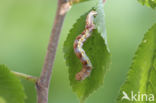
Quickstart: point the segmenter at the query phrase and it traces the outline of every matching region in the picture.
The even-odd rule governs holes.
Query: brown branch
[[[70,4],[69,6],[67,0],[58,0],[58,5],[55,19],[52,31],[50,38],[50,40],[48,46],[47,55],[46,55],[43,69],[41,75],[36,84],[37,92],[37,97],[38,103],[48,103],[48,93],[49,87],[52,71],[52,69],[55,57],[56,51],[58,44],[59,38],[63,23],[65,16],[70,7]]]

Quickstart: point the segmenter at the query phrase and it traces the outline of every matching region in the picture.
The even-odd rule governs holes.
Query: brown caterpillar
[[[95,26],[93,22],[94,16],[98,13],[95,11],[91,11],[87,16],[86,20],[86,24],[85,29],[79,36],[77,36],[75,41],[74,42],[74,46],[73,44],[74,48],[74,51],[76,55],[80,60],[82,64],[82,66],[83,66],[81,71],[76,74],[76,80],[83,80],[89,76],[91,72],[92,68],[92,64],[90,60],[87,56],[85,52],[82,47],[84,42],[90,37],[93,30],[94,28],[95,30]]]

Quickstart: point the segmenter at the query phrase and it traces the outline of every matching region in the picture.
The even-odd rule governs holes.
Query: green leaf
[[[91,36],[84,44],[83,48],[90,59],[92,63],[93,67],[93,69],[90,76],[85,79],[86,80],[81,81],[77,81],[75,78],[76,73],[77,73],[81,70],[82,66],[79,59],[76,56],[74,52],[73,45],[74,42],[77,36],[82,33],[85,28],[85,23],[87,14],[84,15],[80,17],[74,25],[72,29],[71,29],[65,42],[64,41],[64,46],[63,48],[64,52],[64,56],[66,60],[66,64],[68,65],[69,69],[69,75],[70,85],[71,85],[73,90],[77,95],[79,98],[81,103],[94,91],[98,89],[103,83],[104,79],[104,76],[109,67],[110,61],[110,54],[106,46],[105,41],[101,35],[97,30],[94,30]]]
[[[146,5],[152,8],[155,8],[156,6],[156,0],[138,0],[141,4]]]
[[[97,15],[95,18],[95,23],[98,31],[101,35],[105,41],[105,43],[107,46],[108,52],[109,50],[107,40],[107,34],[106,29],[104,15],[105,17],[104,11],[104,7],[103,0],[99,0],[99,1],[96,7]]]
[[[1,96],[0,99],[0,103],[6,103],[6,102]]]
[[[139,102],[131,101],[125,100],[127,99],[122,100],[121,98],[123,97],[123,92],[127,93],[127,94],[131,100],[132,92],[136,94],[140,93],[140,95],[142,94],[146,94],[149,96],[149,94],[152,94],[156,96],[156,23],[145,35],[143,40],[138,49],[133,60],[133,62],[129,71],[127,78],[125,82],[121,88],[119,97],[118,98],[118,103],[141,103]],[[156,102],[145,102],[145,96],[144,98],[144,102],[140,102],[143,103],[156,103]],[[149,99],[149,97],[147,98]]]
[[[14,75],[13,75],[7,67],[3,65],[0,65],[0,103],[2,102],[3,103],[24,103],[24,100],[25,96],[23,86],[21,84],[19,79]]]

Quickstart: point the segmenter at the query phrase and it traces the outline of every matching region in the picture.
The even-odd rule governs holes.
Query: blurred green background
[[[36,76],[39,76],[42,68],[52,26],[55,15],[56,8],[57,2],[56,0],[0,0],[0,64],[5,64],[12,70],[29,74]],[[134,54],[138,46],[142,39],[144,34],[156,21],[156,10],[143,6],[136,1],[138,0],[107,0],[105,7],[105,15],[108,38],[108,41],[112,55],[112,64],[110,69],[105,76],[105,80],[104,85],[95,92],[87,99],[86,103],[96,103],[98,100],[98,103],[114,103],[120,87],[124,80],[125,80],[126,74],[129,68]],[[79,102],[76,96],[73,92],[69,84],[68,75],[68,69],[65,63],[63,55],[62,47],[65,40],[70,29],[75,21],[84,13],[90,9],[90,7],[94,5],[94,2],[90,2],[88,3],[84,3],[73,6],[73,7],[66,17],[60,39],[53,71],[49,94],[49,103],[77,103]],[[24,85],[27,96],[26,103],[36,103],[36,93],[34,85],[28,81],[22,80],[22,82]]]

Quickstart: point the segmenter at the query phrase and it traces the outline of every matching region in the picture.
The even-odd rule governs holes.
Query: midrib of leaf
[[[148,88],[151,83],[150,81],[149,81],[152,70],[153,68],[155,70],[153,64],[154,64],[155,56],[156,58],[155,53],[156,50],[154,50],[154,56],[153,56],[150,68],[148,74],[146,85],[146,94],[148,92]],[[155,72],[156,72],[156,71],[155,71]]]
[[[156,91],[154,90],[154,88],[153,88],[154,86],[152,85],[152,81],[150,80],[150,77],[152,76],[152,72],[154,72],[156,74],[156,70],[154,66],[154,63],[156,59],[156,36],[155,35],[156,35],[156,32],[154,32],[155,34],[153,34],[153,44],[154,46],[153,46],[154,50],[153,50],[153,57],[152,57],[152,61],[150,66],[149,72],[148,72],[148,78],[147,79],[148,81],[147,81],[146,93],[148,93],[148,90],[150,87],[149,87],[151,85],[152,89],[155,93]],[[156,28],[155,28],[156,29]],[[155,31],[156,31],[156,30]]]
[[[150,68],[146,70],[148,71],[143,70],[144,73],[142,73],[142,77],[143,79],[145,75],[143,75],[147,73],[147,79],[145,83],[146,88],[144,90],[144,88],[141,83],[140,86],[142,88],[139,89],[140,91],[145,91],[146,94],[148,90],[149,80],[152,69],[154,69],[153,65],[155,57],[155,54],[152,58],[150,65]],[[140,80],[143,81],[140,83],[144,82],[144,79]],[[153,53],[154,55],[154,52]],[[143,92],[143,93],[144,93],[145,92]]]
[[[155,87],[150,79],[151,75],[152,77],[152,72],[154,72],[154,73],[156,77],[156,67],[155,69],[154,64],[156,61],[156,48],[154,51],[154,55],[152,59],[151,67],[149,71],[147,85],[146,92],[147,94],[150,88],[150,86],[155,96],[156,90],[154,87]],[[155,38],[155,40],[156,40],[156,39]],[[147,101],[147,103],[148,103],[148,102]],[[152,71],[152,70],[153,70],[153,71]]]
[[[149,66],[149,69],[144,68],[144,70],[141,70],[144,72],[140,74],[143,74],[141,76],[140,85],[139,88],[140,86],[139,91],[143,93],[148,93],[148,88],[150,84],[152,84],[150,80],[149,81],[151,74],[151,73],[154,68],[153,63],[154,65],[154,61],[156,56],[155,57],[156,47],[155,43],[156,45],[156,40],[154,34],[153,35],[152,43],[153,41],[152,45],[153,43],[152,49],[153,47],[153,52],[151,54],[152,58]],[[144,87],[143,85],[142,87],[142,83],[145,83]],[[145,62],[148,63],[145,65],[148,65],[150,63],[148,62],[149,63]],[[147,79],[146,77],[145,73],[146,75],[147,73]],[[143,40],[143,41],[144,42],[146,39]],[[138,103],[137,101],[136,103]],[[147,101],[146,103],[148,103]]]
[[[151,54],[151,56],[153,56],[149,65],[149,61],[148,64],[146,61],[142,66],[141,77],[139,85],[140,85],[138,90],[143,93],[147,92],[145,93],[147,93],[148,83],[151,71],[153,67],[154,57],[156,57],[152,55],[154,55],[155,48]],[[149,69],[147,68],[143,68],[145,67],[149,67]],[[152,46],[154,49],[154,45]],[[145,40],[144,38],[143,43]],[[151,58],[150,56],[149,59]],[[152,41],[154,41],[153,39]],[[153,44],[155,43],[151,43]],[[144,52],[143,50],[142,52]],[[135,69],[137,69],[136,67]],[[145,65],[147,66],[144,66]]]

